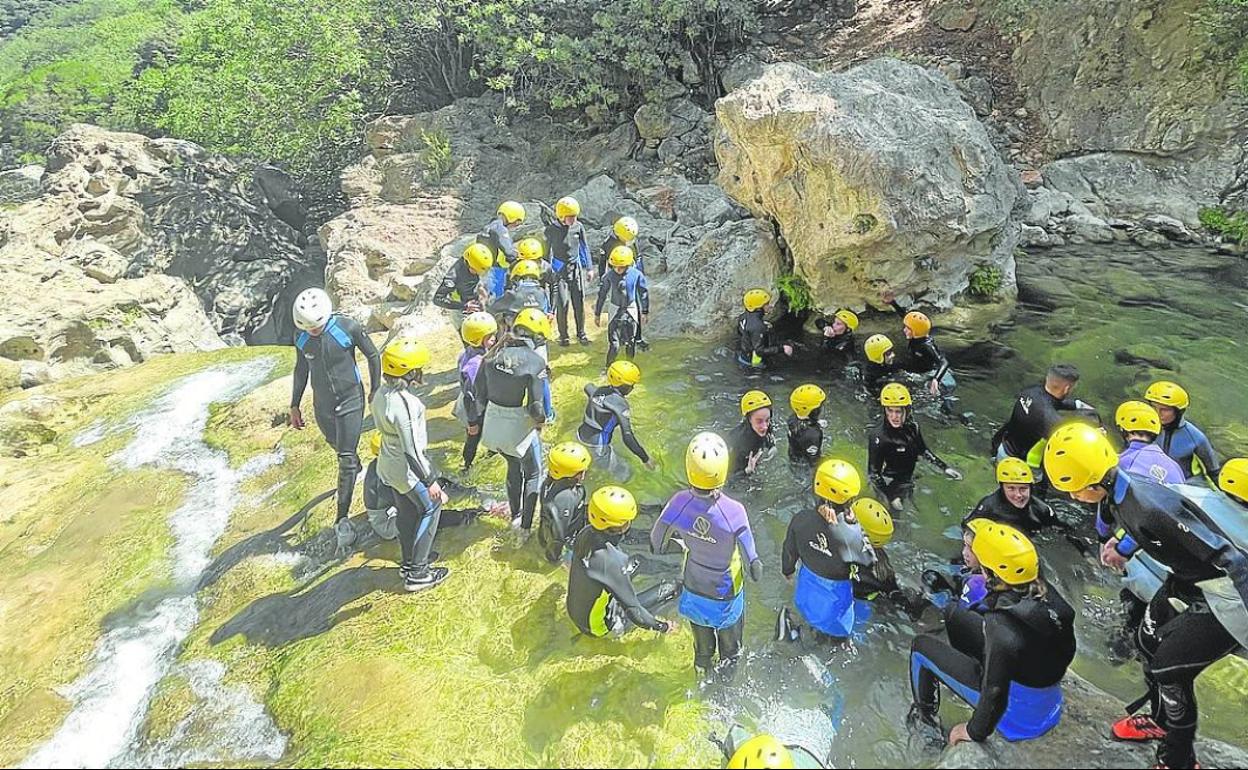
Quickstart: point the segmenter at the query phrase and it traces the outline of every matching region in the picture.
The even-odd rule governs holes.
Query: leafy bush
[[[815,308],[815,304],[809,286],[802,277],[794,273],[786,273],[777,280],[777,288],[784,298],[791,312],[798,313]]]
[[[1217,208],[1204,208],[1199,213],[1199,219],[1202,225],[1209,231],[1231,242],[1240,243],[1248,242],[1248,212],[1230,212]]]
[[[425,181],[430,184],[440,182],[455,164],[449,136],[445,131],[438,130],[431,133],[422,131],[421,139],[424,146],[420,154]]]
[[[984,298],[993,298],[999,293],[1003,280],[1003,272],[995,266],[981,265],[970,274],[969,279],[968,291],[973,296]]]
[[[1236,68],[1239,76],[1240,89],[1248,91],[1248,31],[1248,0],[1206,0],[1204,7],[1194,15],[1195,22],[1205,33],[1215,52],[1230,60]]]

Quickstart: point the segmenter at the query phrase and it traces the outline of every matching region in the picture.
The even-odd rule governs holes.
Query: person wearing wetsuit
[[[638,594],[630,578],[636,566],[619,546],[637,514],[637,505],[631,493],[619,486],[606,486],[595,491],[589,503],[588,524],[576,536],[573,544],[566,604],[569,616],[582,633],[594,637],[623,634],[631,626],[666,633],[673,631],[673,624],[655,617],[653,613],[676,597],[679,588],[674,581],[664,581]]]
[[[596,326],[601,326],[603,306],[609,296],[615,310],[608,325],[608,346],[606,358],[607,366],[611,366],[622,350],[630,360],[636,356],[636,345],[644,319],[649,316],[649,292],[646,276],[634,266],[634,255],[631,249],[620,245],[612,254],[609,260],[611,270],[602,277],[594,310]]]
[[[546,361],[537,353],[537,348],[550,332],[547,315],[531,308],[518,313],[511,333],[496,351],[486,356],[475,381],[477,402],[486,406],[481,443],[485,448],[501,453],[507,461],[507,491],[514,524],[527,533],[531,530],[542,478],[542,448],[540,432],[547,418],[543,399],[548,372]]]
[[[458,329],[466,315],[482,310],[489,295],[485,285],[484,275],[489,272],[493,263],[493,253],[488,246],[480,243],[473,243],[466,250],[462,259],[456,261],[446,274],[434,294],[432,301],[435,306],[451,311],[454,326]]]
[[[382,356],[382,367],[385,377],[372,402],[372,412],[380,437],[377,472],[382,482],[392,490],[397,511],[396,522],[402,557],[399,573],[408,592],[425,590],[441,583],[449,574],[449,569],[430,565],[433,542],[439,527],[441,508],[449,499],[439,483],[436,469],[429,457],[425,406],[414,390],[423,383],[423,370],[431,358],[429,351],[423,344],[412,338],[399,337],[388,343]]]
[[[1225,462],[1220,471],[1218,483],[1220,489],[1235,500],[1241,506],[1248,508],[1248,458],[1234,458]]]
[[[505,292],[489,306],[489,310],[498,320],[502,329],[509,330],[520,312],[527,309],[536,309],[549,317],[551,313],[548,287],[544,285],[543,268],[540,261],[523,259],[514,264],[511,271],[511,283]],[[550,383],[548,379],[543,386],[543,406],[549,421],[554,419],[553,398],[550,389]],[[549,351],[547,343],[543,339],[536,348],[536,352],[549,362]],[[522,245],[534,239],[526,239]]]
[[[585,326],[584,289],[586,281],[593,279],[593,269],[584,225],[578,219],[581,205],[574,198],[565,197],[557,201],[555,208],[555,221],[546,227],[545,236],[550,252],[552,268],[555,276],[554,302],[559,336],[559,344],[565,347],[569,345],[568,328],[568,308],[572,309],[577,330],[577,337],[581,345],[590,345]]]
[[[552,448],[547,462],[548,474],[541,488],[540,519],[538,534],[538,541],[547,560],[552,563],[558,563],[577,534],[586,525],[586,491],[583,483],[592,459],[587,449],[577,442],[564,442]]]
[[[927,446],[917,422],[911,416],[912,397],[906,387],[897,383],[890,383],[881,390],[880,403],[885,409],[884,421],[868,436],[868,473],[873,485],[885,498],[895,511],[901,510],[905,501],[913,495],[913,477],[916,464],[920,458],[926,459],[951,479],[961,480],[961,474],[941,459]]]
[[[854,630],[857,620],[852,581],[856,579],[859,570],[872,564],[874,555],[861,528],[849,515],[849,504],[861,489],[861,480],[857,471],[847,462],[837,459],[824,460],[816,471],[813,484],[817,506],[805,508],[790,521],[782,548],[782,574],[791,582],[797,572],[793,603],[809,625],[819,633],[836,638],[847,638]]]
[[[296,298],[293,308],[294,321],[299,330],[295,337],[296,355],[289,414],[289,425],[301,431],[305,424],[300,407],[307,385],[311,382],[315,421],[327,443],[336,450],[338,463],[336,524],[335,529],[339,550],[348,548],[356,538],[348,518],[357,477],[361,468],[358,447],[363,425],[365,398],[364,388],[356,360],[357,351],[365,357],[369,369],[370,401],[381,382],[380,358],[376,347],[360,325],[348,317],[334,314],[331,301],[323,290],[313,288],[300,293]]]
[[[813,323],[821,336],[821,347],[826,361],[833,367],[842,367],[854,360],[856,355],[856,341],[854,334],[859,325],[858,315],[847,309],[839,309],[829,318],[820,317]]]
[[[1248,544],[1236,540],[1178,488],[1150,482],[1120,471],[1118,457],[1104,434],[1087,424],[1073,423],[1060,427],[1047,443],[1043,463],[1054,488],[1085,504],[1100,504],[1100,512],[1113,535],[1102,548],[1101,563],[1120,572],[1135,550],[1143,551],[1171,570],[1169,575],[1150,603],[1136,634],[1149,694],[1137,704],[1151,703],[1151,716],[1126,716],[1113,725],[1114,738],[1133,741],[1161,740],[1157,753],[1158,767],[1195,768],[1194,741],[1197,729],[1197,706],[1193,684],[1200,673],[1248,641]]]
[[[608,369],[606,386],[596,386],[590,383],[585,386],[585,392],[588,398],[583,420],[578,429],[577,438],[585,444],[610,474],[618,478],[626,477],[629,473],[627,464],[619,460],[611,445],[617,428],[626,446],[649,470],[655,470],[657,466],[635,435],[631,420],[631,413],[627,397],[639,382],[641,375],[639,368],[630,361],[615,361]]]
[[[1033,495],[1035,476],[1030,466],[1019,458],[1008,457],[998,462],[995,475],[999,485],[997,490],[981,499],[963,521],[963,525],[973,519],[979,518],[1010,525],[1030,535],[1048,527],[1057,526],[1061,523],[1050,505]]]
[[[617,219],[613,226],[612,234],[604,243],[601,249],[597,263],[598,274],[605,280],[608,275],[608,265],[610,256],[618,246],[625,246],[632,250],[634,257],[634,265],[638,271],[644,274],[644,256],[641,250],[641,243],[637,237],[639,229],[636,219],[627,216]],[[634,339],[635,346],[646,351],[650,345],[644,340],[642,326],[638,323]]]
[[[1146,392],[1145,399],[1157,410],[1162,428],[1155,442],[1172,458],[1179,464],[1187,478],[1203,475],[1217,479],[1220,461],[1209,440],[1201,430],[1186,419],[1186,413],[1190,405],[1190,397],[1184,389],[1175,383],[1162,381],[1151,385]]]
[[[743,417],[742,421],[728,434],[727,441],[731,456],[730,473],[752,475],[757,471],[759,463],[773,454],[776,446],[774,434],[771,427],[772,401],[764,392],[755,390],[747,392],[741,399],[740,408]]]
[[[864,352],[866,359],[862,372],[864,385],[870,398],[878,399],[884,386],[901,378],[902,371],[897,361],[893,343],[888,337],[882,334],[877,334],[868,338],[864,344]]]
[[[691,488],[677,493],[667,504],[652,529],[650,539],[652,553],[668,553],[678,548],[685,552],[679,612],[691,622],[695,648],[694,665],[703,675],[711,670],[718,654],[720,668],[730,668],[741,653],[744,621],[744,575],[746,570],[756,583],[763,572],[746,511],[742,505],[721,492],[729,471],[728,447],[722,438],[712,433],[701,433],[694,437],[686,452],[686,473]]]
[[[958,384],[950,368],[948,360],[938,347],[932,335],[932,322],[926,314],[916,311],[904,312],[893,302],[893,307],[903,315],[903,332],[908,341],[907,345],[909,356],[904,368],[908,371],[921,376],[932,396],[939,398],[942,411],[951,415],[955,399],[951,396]]]
[[[983,567],[989,591],[978,607],[952,609],[945,624],[949,642],[932,635],[919,635],[912,643],[910,665],[913,702],[909,720],[941,731],[938,715],[941,683],[974,708],[970,721],[953,727],[949,734],[950,745],[969,740],[984,742],[994,731],[1010,742],[1042,737],[1060,722],[1063,706],[1061,682],[1075,655],[1074,609],[1040,574],[1036,549],[1023,533],[1008,525],[974,519],[973,549]]]
[[[1030,387],[1020,392],[1015,400],[1011,417],[993,437],[992,450],[997,460],[1010,456],[1028,461],[1034,467],[1040,467],[1037,452],[1060,421],[1075,414],[1096,416],[1091,405],[1070,397],[1079,379],[1079,371],[1069,364],[1056,364],[1049,369],[1043,384]]]
[[[790,398],[790,403],[794,413],[788,420],[788,454],[791,461],[813,464],[819,461],[822,450],[823,438],[823,430],[820,417],[822,405],[826,400],[826,393],[815,384],[805,384],[795,389]]]
[[[771,293],[763,289],[751,289],[744,294],[743,301],[745,312],[738,318],[737,325],[738,338],[737,357],[738,364],[749,371],[758,371],[775,364],[777,356],[782,354],[787,357],[793,356],[793,347],[788,344],[774,344],[771,338],[771,327],[764,318],[772,303]]]
[[[468,472],[475,460],[481,439],[481,430],[484,420],[485,404],[477,400],[476,380],[487,352],[495,344],[498,326],[494,317],[488,312],[480,311],[467,317],[461,327],[461,336],[466,346],[458,360],[460,391],[452,411],[456,417],[466,429],[466,438],[463,450],[463,472]]]
[[[719,747],[728,761],[726,765],[727,770],[744,770],[748,768],[797,768],[823,770],[824,764],[810,751],[799,745],[782,743],[772,735],[766,734],[753,735],[740,726],[734,724],[725,739],[718,739],[712,736],[711,740]]]
[[[485,282],[490,297],[500,297],[505,290],[508,272],[518,259],[518,253],[512,234],[524,223],[526,212],[522,205],[514,201],[505,201],[499,208],[495,217],[477,237],[476,242],[488,248],[491,256],[491,268]]]

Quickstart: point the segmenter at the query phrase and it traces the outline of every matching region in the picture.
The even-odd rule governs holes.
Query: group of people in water
[[[947,742],[1031,739],[1049,732],[1062,718],[1061,682],[1075,654],[1074,609],[1046,577],[1032,535],[1046,527],[1078,528],[1058,518],[1049,502],[1064,495],[1088,509],[1087,533],[1100,536],[1100,562],[1121,574],[1148,693],[1109,729],[1116,740],[1158,742],[1158,767],[1195,767],[1196,702],[1192,683],[1205,668],[1248,645],[1248,457],[1221,463],[1204,434],[1187,419],[1189,395],[1175,382],[1158,382],[1117,409],[1114,422],[1125,444],[1120,454],[1093,408],[1072,396],[1079,376],[1074,366],[1055,365],[1042,383],[1022,391],[992,444],[999,486],[962,519],[963,551],[951,567],[924,571],[925,602],[942,608],[946,635],[918,635],[911,648],[912,727],[945,738],[938,717],[942,685],[974,708],[971,719],[950,729]],[[648,470],[658,467],[633,430],[628,398],[643,376],[634,359],[651,306],[635,220],[620,218],[595,259],[576,199],[562,198],[539,230],[518,239],[527,217],[525,206],[509,200],[448,272],[432,301],[452,313],[464,347],[458,362],[460,389],[452,412],[465,428],[462,468],[470,469],[483,449],[506,460],[507,505],[495,506],[525,536],[535,528],[545,558],[569,566],[566,607],[572,623],[588,637],[618,636],[635,627],[668,634],[675,626],[658,613],[673,600],[693,631],[694,665],[703,675],[730,670],[743,651],[745,578],[758,581],[764,570],[746,507],[724,491],[733,474],[754,474],[775,451],[775,404],[765,391],[751,388],[740,400],[741,423],[726,436],[698,432],[684,450],[686,486],[669,500],[649,532],[651,552],[684,554],[681,578],[638,589],[638,564],[621,546],[639,511],[634,495],[618,484],[586,489],[591,464],[626,480],[630,462],[613,448],[615,434]],[[908,345],[903,360],[886,334],[872,335],[861,345],[863,386],[881,408],[881,423],[869,434],[866,476],[848,460],[823,455],[825,391],[813,382],[797,386],[789,397],[788,456],[811,467],[810,504],[790,520],[780,556],[781,573],[794,584],[793,612],[781,610],[777,636],[797,640],[804,625],[818,640],[851,638],[878,601],[912,610],[920,593],[901,587],[886,554],[897,515],[911,503],[916,465],[922,459],[954,480],[963,476],[930,449],[913,415],[917,396],[951,413],[958,385],[926,314],[896,305]],[[479,511],[449,511],[449,485],[429,456],[426,408],[419,395],[432,355],[422,340],[398,335],[379,352],[358,324],[335,312],[325,291],[310,288],[294,304],[297,358],[289,422],[302,428],[300,405],[310,379],[316,423],[339,457],[336,535],[342,549],[356,539],[349,520],[366,399],[356,353],[368,362],[374,455],[363,484],[369,519],[378,535],[400,540],[402,586],[412,592],[434,588],[450,575],[432,549],[439,527],[469,522]],[[542,432],[553,416],[548,344],[570,345],[569,308],[580,344],[586,345],[585,292],[600,275],[593,315],[599,326],[609,299],[605,384],[586,385],[584,415],[574,437],[544,450]],[[762,371],[795,354],[794,345],[776,340],[766,316],[774,305],[771,290],[745,291],[735,358],[746,372]],[[824,352],[832,361],[858,361],[858,315],[843,308],[816,322]],[[729,767],[793,767],[793,751],[768,735],[735,747]]]

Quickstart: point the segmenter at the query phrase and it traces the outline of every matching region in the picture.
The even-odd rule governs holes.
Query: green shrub
[[[795,273],[787,273],[779,277],[776,285],[778,290],[785,299],[790,311],[797,313],[812,309],[815,305],[810,288],[803,278]]]
[[[994,298],[1000,291],[1003,280],[1003,272],[995,266],[981,265],[970,274],[969,279],[968,291],[972,296],[984,298]]]
[[[1195,24],[1205,33],[1206,38],[1215,54],[1228,61],[1237,69],[1240,90],[1248,91],[1248,25],[1248,0],[1206,0],[1205,5],[1193,15]]]
[[[1206,230],[1229,241],[1237,243],[1248,242],[1248,212],[1228,212],[1219,208],[1204,208],[1199,213],[1199,220]]]
[[[426,183],[433,184],[441,181],[455,164],[449,136],[445,131],[437,130],[431,133],[422,131],[421,139],[424,146],[421,152],[421,162]]]

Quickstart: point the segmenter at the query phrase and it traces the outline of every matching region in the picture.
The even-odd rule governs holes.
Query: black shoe
[[[569,339],[565,338],[561,338],[558,343],[560,347],[569,347],[570,343]]]
[[[428,567],[419,574],[414,571],[408,573],[404,579],[404,587],[407,592],[415,593],[435,587],[445,580],[450,575],[450,569],[443,567]]]
[[[580,345],[584,346],[588,346],[592,343],[586,335],[583,334],[578,336],[578,341]]]
[[[638,349],[644,352],[649,350],[650,346],[649,342],[640,338],[636,338],[636,345]]]
[[[922,740],[926,748],[933,749],[940,749],[944,747],[946,742],[945,735],[938,718],[931,710],[924,708],[917,703],[912,703],[906,719],[907,726],[913,735]]]

